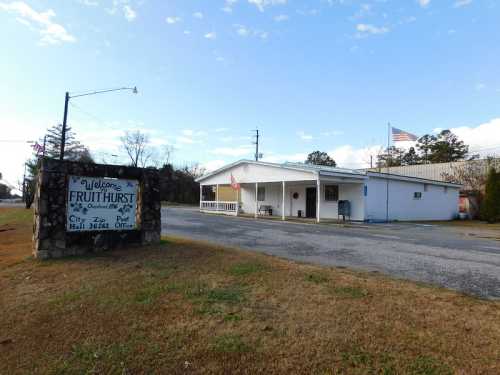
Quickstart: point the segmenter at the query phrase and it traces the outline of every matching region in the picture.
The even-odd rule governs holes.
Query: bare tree
[[[130,158],[131,165],[135,167],[145,167],[152,157],[153,151],[151,148],[150,143],[149,136],[137,130],[133,132],[126,131],[124,135],[120,139],[122,143],[122,147]]]
[[[166,165],[171,164],[171,161],[174,150],[174,147],[171,145],[164,145],[153,151],[152,159],[152,165],[159,169],[164,167]]]
[[[442,177],[445,181],[462,184],[464,186],[464,190],[476,193],[482,195],[484,191],[488,174],[487,175],[488,167],[491,162],[491,158],[487,158],[486,160],[477,160],[467,161],[456,165],[452,165],[450,173],[443,172]]]
[[[194,179],[196,179],[204,175],[206,171],[207,170],[203,167],[199,165],[201,164],[195,162],[185,166],[184,169],[185,172]]]

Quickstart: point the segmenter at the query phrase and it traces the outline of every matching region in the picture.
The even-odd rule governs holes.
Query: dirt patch
[[[32,244],[31,239],[33,214],[32,210],[28,210],[21,208],[8,208],[0,207],[0,269],[17,263],[23,261],[31,255]]]
[[[83,373],[124,374],[228,373],[381,374],[500,374],[500,303],[476,299],[445,290],[392,279],[379,275],[301,264],[272,257],[175,238],[166,238],[160,246],[107,252],[102,255],[42,262],[26,258],[26,251],[20,264],[0,265],[0,374],[79,374]],[[29,238],[18,237],[22,244],[29,243]]]

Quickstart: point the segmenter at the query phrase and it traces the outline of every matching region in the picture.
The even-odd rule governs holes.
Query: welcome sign
[[[132,180],[75,176],[69,176],[67,203],[67,223],[66,228],[68,232],[93,231],[128,230],[136,229],[136,209],[137,203],[138,181]]]

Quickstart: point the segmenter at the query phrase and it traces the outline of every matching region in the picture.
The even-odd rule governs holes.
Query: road
[[[500,299],[500,242],[486,239],[467,238],[442,226],[409,223],[352,225],[345,227],[250,219],[202,214],[192,208],[162,208],[162,234],[186,237],[198,240],[206,240],[217,244],[233,246],[295,260],[330,266],[338,266],[367,271],[378,271],[394,277],[429,283],[485,298]]]

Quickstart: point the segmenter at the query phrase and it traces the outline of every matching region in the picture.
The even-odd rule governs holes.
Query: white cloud
[[[201,12],[195,12],[194,14],[193,12],[193,17],[199,19],[203,19],[204,17],[203,13]]]
[[[181,134],[175,137],[176,146],[180,147],[183,145],[187,145],[198,144],[203,143],[207,135],[206,131],[201,131],[189,129],[182,129]]]
[[[226,0],[225,2],[225,6],[221,10],[227,13],[232,13],[233,9],[233,7],[237,2],[239,0]]]
[[[226,132],[230,129],[225,127],[219,127],[221,128],[216,128],[214,131],[218,133],[222,132]]]
[[[240,36],[244,37],[249,36],[253,36],[262,39],[267,39],[269,35],[269,33],[265,31],[259,30],[253,30],[243,25],[239,24],[235,24],[232,26],[236,28],[236,33]]]
[[[356,29],[358,32],[358,36],[365,36],[369,34],[384,34],[390,31],[389,28],[385,27],[379,27],[369,24],[365,24],[361,23],[356,25]]]
[[[275,15],[274,19],[276,22],[280,22],[287,21],[289,18],[289,16],[284,14],[281,14],[276,16]]]
[[[295,162],[304,162],[307,158],[307,153],[282,154],[274,154],[266,155],[266,153],[264,153],[264,157],[260,160],[267,162],[274,163]]]
[[[254,5],[262,12],[269,6],[279,5],[283,5],[287,3],[287,0],[248,0],[249,3]]]
[[[123,9],[124,15],[127,21],[131,22],[134,21],[137,16],[136,12],[127,4],[123,6]]]
[[[14,1],[8,3],[4,2],[0,2],[0,10],[16,14],[20,22],[38,31],[41,37],[40,42],[41,45],[58,44],[65,42],[76,43],[76,38],[72,35],[61,25],[52,21],[55,16],[56,18],[56,14],[51,8],[44,12],[38,12],[36,11],[23,1]]]
[[[234,25],[233,25],[236,29],[237,34],[244,37],[249,35],[250,33],[249,29],[244,26],[245,25],[236,24]]]
[[[424,8],[428,6],[430,4],[431,0],[417,0],[417,2],[420,6]]]
[[[345,145],[336,148],[327,152],[336,162],[338,167],[349,168],[365,168],[370,167],[370,158],[371,156],[374,166],[378,155],[382,149],[380,145],[361,148],[355,148],[350,145]]]
[[[209,32],[204,35],[205,38],[213,40],[217,38],[217,36],[216,32]]]
[[[227,164],[224,160],[211,160],[201,164],[201,167],[205,169],[207,173],[208,172],[211,172],[220,168]]]
[[[131,7],[132,0],[112,0],[112,4],[110,8],[105,8],[105,10],[108,14],[113,15],[117,14],[120,9],[125,19],[129,22],[131,22],[135,20],[137,16],[137,12]],[[99,6],[99,0],[78,0],[85,5],[92,6]],[[143,4],[139,0],[138,5]]]
[[[466,6],[471,4],[472,2],[472,0],[456,0],[453,6],[456,8],[458,8]]]
[[[500,118],[496,118],[475,127],[471,126],[464,126],[452,128],[450,130],[466,143],[470,146],[470,153],[478,153],[484,156],[491,154],[495,154],[500,157]]]
[[[175,24],[181,21],[181,18],[180,17],[176,17],[170,16],[166,18],[166,22],[169,24]]]
[[[343,131],[337,130],[334,130],[330,131],[325,131],[321,133],[322,136],[326,136],[327,137],[343,135],[344,133]]]
[[[313,136],[309,134],[307,134],[303,131],[298,131],[297,134],[300,138],[301,140],[306,141],[311,141],[313,138]]]

